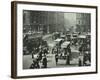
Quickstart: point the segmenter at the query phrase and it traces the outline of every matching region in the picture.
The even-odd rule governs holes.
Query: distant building
[[[91,32],[91,15],[88,13],[77,13],[76,16],[76,31],[79,32]]]
[[[23,13],[23,29],[24,27],[23,31],[24,33],[28,33],[29,31],[33,33],[36,32],[34,33],[39,32],[40,32],[44,34],[56,32],[56,31],[59,32],[65,30],[64,27],[64,13],[60,12],[55,12],[41,11],[32,11],[24,10]]]

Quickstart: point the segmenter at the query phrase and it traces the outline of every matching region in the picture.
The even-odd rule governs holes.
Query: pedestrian
[[[42,65],[43,63],[43,68],[47,68],[47,58],[45,54],[43,57]]]
[[[31,63],[30,69],[34,69],[35,67],[35,60],[33,60],[32,65]]]
[[[69,53],[67,53],[66,58],[66,64],[68,64],[69,66],[70,62],[70,57]]]
[[[70,43],[67,47],[67,50],[70,55],[71,52]]]
[[[80,55],[79,53],[80,56],[82,53],[82,47],[83,49],[82,44],[79,48]]]
[[[54,47],[52,50],[52,54],[54,54]]]
[[[81,59],[79,59],[79,66],[82,66],[81,61]]]
[[[41,59],[42,61],[42,56],[43,52],[41,49],[38,55],[40,61]]]
[[[88,51],[87,50],[84,54],[83,61],[84,66],[86,66],[90,65],[90,56]],[[88,63],[87,64],[87,62],[88,62]]]
[[[32,60],[34,57],[34,53],[32,51]]]
[[[56,52],[55,56],[56,66],[58,63],[58,54]]]
[[[48,52],[46,48],[44,48],[43,52],[45,53],[43,54],[48,54]]]
[[[40,68],[38,57],[35,61],[35,68]]]
[[[82,66],[82,62],[79,56],[79,62],[78,66]]]
[[[33,49],[32,54],[32,58],[33,60],[34,56],[35,53]]]

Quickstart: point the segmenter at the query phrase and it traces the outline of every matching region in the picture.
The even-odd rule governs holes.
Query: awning
[[[66,42],[62,43],[61,48],[67,48],[67,46],[71,43],[68,41],[64,41]]]
[[[58,42],[59,42],[63,40],[64,39],[57,39],[53,41]]]
[[[84,35],[79,35],[78,38],[86,38],[86,36]]]
[[[61,35],[61,37],[67,37],[65,35]]]

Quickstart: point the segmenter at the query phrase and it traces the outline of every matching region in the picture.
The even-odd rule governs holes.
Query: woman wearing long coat
[[[43,68],[47,68],[47,60],[46,55],[44,55],[42,63],[43,63]]]

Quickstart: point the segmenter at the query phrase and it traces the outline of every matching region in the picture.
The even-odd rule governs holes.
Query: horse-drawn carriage
[[[69,50],[68,51],[70,44],[70,42],[68,41],[63,42],[60,46],[57,46],[55,52],[53,52],[58,54],[58,58],[61,59],[66,59],[67,54]]]

